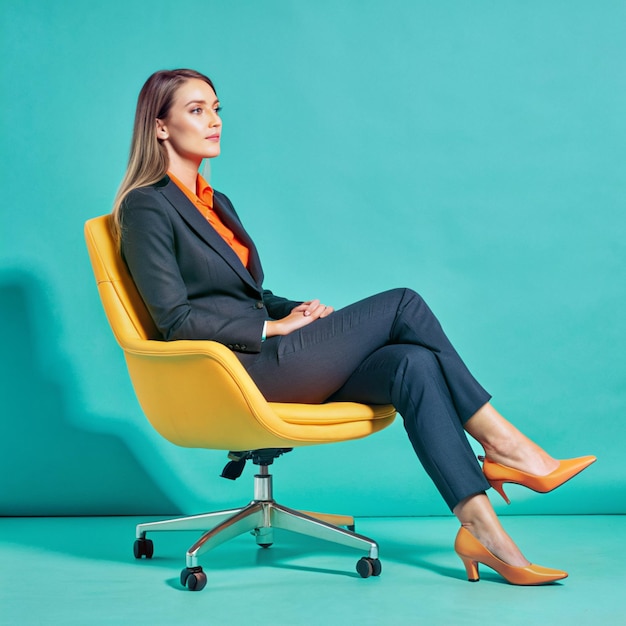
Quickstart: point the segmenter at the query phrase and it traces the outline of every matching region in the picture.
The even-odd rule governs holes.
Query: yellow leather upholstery
[[[116,339],[123,350],[134,389],[143,411],[154,427],[163,437],[180,446],[212,449],[239,450],[293,447],[342,441],[365,437],[390,425],[396,416],[393,406],[371,406],[355,403],[330,403],[318,405],[274,403],[265,400],[233,352],[221,344],[211,341],[162,341],[117,250],[111,233],[109,215],[88,220],[85,226],[86,241],[103,306]]]

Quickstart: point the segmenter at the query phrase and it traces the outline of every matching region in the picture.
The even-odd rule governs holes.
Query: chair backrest
[[[85,225],[85,236],[88,250],[103,306],[109,322],[119,344],[123,347],[129,339],[162,339],[139,293],[119,252],[111,227],[111,220],[109,214],[88,220]]]

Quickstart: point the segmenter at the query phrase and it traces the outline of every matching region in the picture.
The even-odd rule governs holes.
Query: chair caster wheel
[[[258,544],[261,548],[266,549],[270,548],[273,544],[271,543],[260,543]]]
[[[359,575],[363,578],[367,578],[371,576],[379,576],[382,571],[382,566],[379,558],[363,557],[357,562],[356,569]]]
[[[148,559],[152,558],[154,550],[154,546],[152,540],[144,538],[135,540],[133,548],[135,559],[140,559],[144,556]]]
[[[182,586],[186,586],[191,591],[200,591],[206,586],[207,580],[206,574],[205,574],[200,566],[192,568],[184,568],[181,572],[180,579]]]

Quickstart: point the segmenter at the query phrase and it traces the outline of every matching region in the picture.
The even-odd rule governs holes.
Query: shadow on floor
[[[194,532],[151,533],[149,537],[154,541],[154,555],[152,559],[135,559],[133,553],[135,526],[139,521],[149,521],[146,517],[85,517],[81,518],[25,518],[0,520],[0,537],[6,537],[12,545],[24,546],[17,562],[4,564],[18,569],[26,554],[55,553],[82,563],[93,562],[120,564],[131,567],[128,575],[160,579],[170,588],[183,591],[179,579],[180,572],[185,566],[186,551],[196,540],[200,533]],[[258,548],[253,537],[246,533],[201,556],[200,563],[208,576],[229,578],[241,571],[258,571],[258,577],[267,576],[269,571],[275,570],[275,576],[292,575],[296,579],[303,573],[316,573],[326,580],[330,576],[332,580],[361,579],[356,570],[357,561],[366,553],[357,550],[289,532],[276,530],[274,543],[270,549]],[[380,542],[383,572],[407,567],[417,572],[431,572],[439,578],[465,580],[464,570],[460,562],[455,566],[449,566],[450,546],[437,541],[437,536],[428,536],[418,543],[404,542],[394,536],[406,528],[406,522],[373,520],[359,521],[360,530]],[[505,584],[496,574],[486,569],[480,574],[482,579]],[[4,550],[0,538],[0,554]],[[424,523],[415,519],[416,526]],[[79,571],[84,566],[77,563]]]

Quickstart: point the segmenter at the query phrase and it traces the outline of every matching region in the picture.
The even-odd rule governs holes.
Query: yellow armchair
[[[244,532],[252,532],[262,547],[269,547],[273,541],[272,528],[281,528],[369,551],[357,562],[357,570],[363,578],[381,573],[377,542],[353,532],[354,520],[349,516],[298,512],[277,504],[272,497],[272,478],[267,467],[281,454],[295,447],[337,442],[365,437],[390,425],[396,416],[393,406],[372,406],[346,402],[315,405],[267,402],[234,354],[223,345],[212,341],[162,341],[117,249],[110,228],[110,217],[106,215],[86,221],[85,232],[87,246],[103,307],[117,341],[124,353],[131,380],[141,408],[152,425],[164,438],[179,446],[244,452],[230,458],[249,458],[261,468],[255,478],[253,501],[242,508],[138,525],[134,549],[136,558],[153,556],[153,545],[145,533],[156,531],[192,530],[208,531],[187,551],[186,566],[181,573],[181,583],[193,591],[205,587],[206,579],[198,560],[204,552]]]

